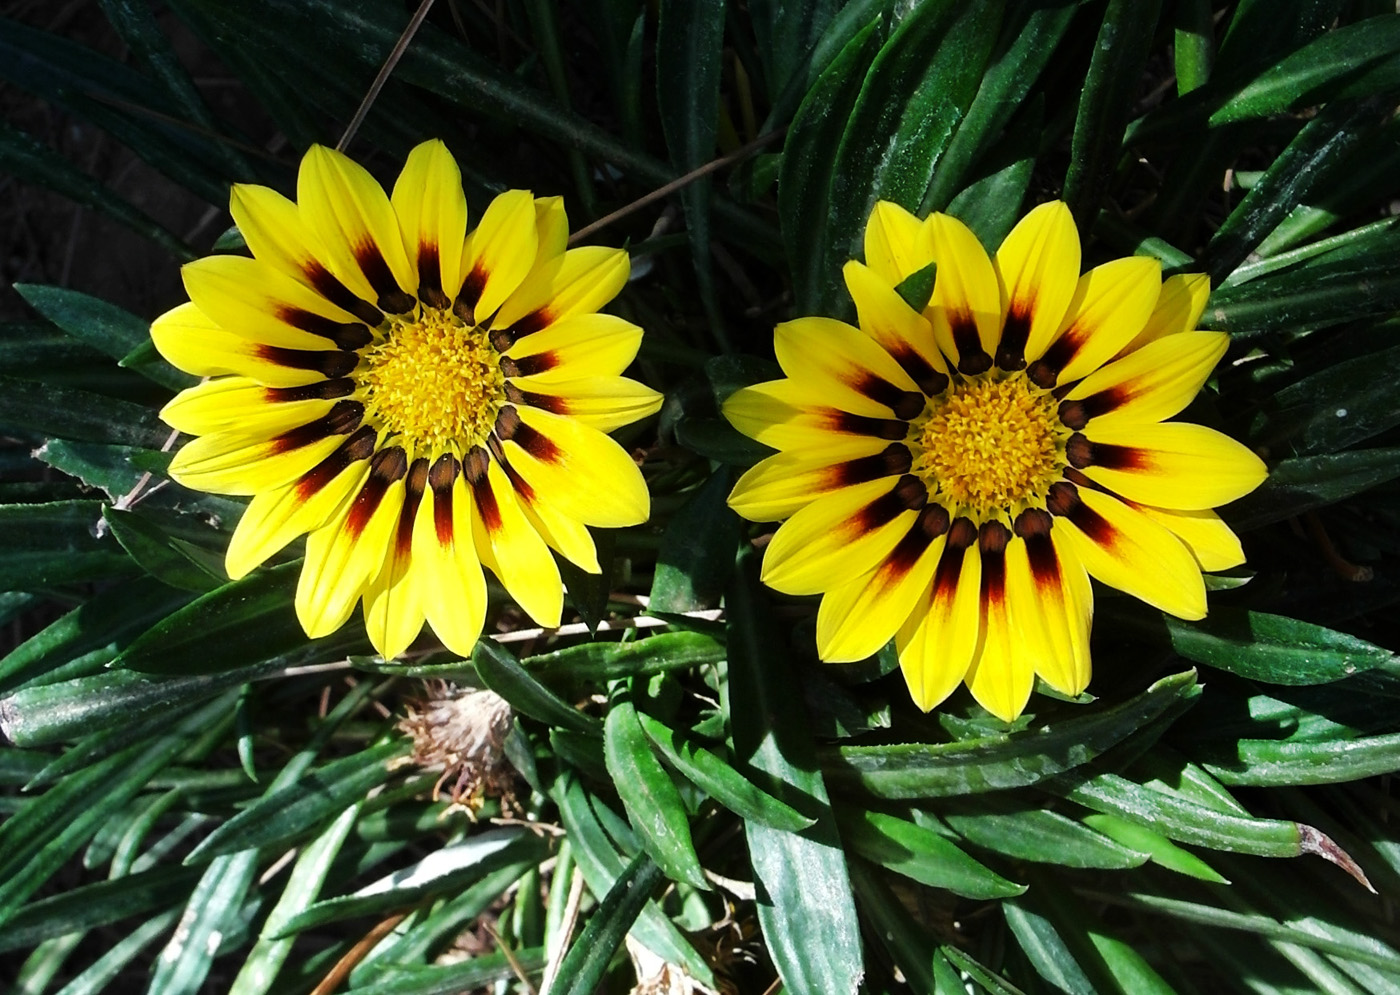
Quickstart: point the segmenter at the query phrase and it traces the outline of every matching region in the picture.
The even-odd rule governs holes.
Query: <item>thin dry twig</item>
[[[432,7],[433,0],[422,0],[419,6],[383,64],[337,145],[336,150],[342,152],[346,149],[363,122],[369,111],[421,25]]]
[[[331,970],[312,991],[310,995],[330,995],[349,975],[352,970],[368,955],[370,951],[406,917],[407,913],[400,913],[379,923],[373,928],[343,956],[339,959]]]
[[[711,161],[681,176],[580,229],[569,237],[569,244],[573,244],[620,219],[686,186],[697,179],[746,158],[752,153],[776,140],[786,132],[784,128],[763,135],[728,155]]]
[[[498,933],[489,922],[482,921],[482,926],[491,937],[499,950],[506,959],[510,966],[512,971],[530,995],[538,995],[538,991],[530,980],[523,966],[515,955],[501,939]]]
[[[584,884],[583,877],[579,869],[575,866],[571,879],[569,892],[557,942],[546,966],[541,985],[542,995],[549,995],[557,978],[558,972],[570,944],[577,921],[582,899]]]

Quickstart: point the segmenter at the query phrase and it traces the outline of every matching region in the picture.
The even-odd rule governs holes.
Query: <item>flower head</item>
[[[848,262],[844,273],[860,326],[813,316],[777,326],[775,352],[787,378],[739,390],[724,407],[736,428],[780,451],[743,474],[730,497],[730,506],[753,521],[785,520],[766,550],[762,579],[785,594],[823,594],[817,621],[818,652],[825,661],[861,660],[893,637],[913,700],[929,710],[964,682],[984,708],[1008,721],[1024,710],[1036,675],[1063,694],[1078,695],[1089,683],[1090,576],[1184,619],[1205,616],[1204,571],[1228,568],[1244,561],[1238,539],[1211,509],[1258,487],[1267,470],[1250,450],[1212,429],[1171,420],[1199,390],[1228,346],[1224,333],[1195,330],[1209,290],[1205,276],[1161,277],[1159,263],[1145,256],[1114,260],[1080,275],[1080,243],[1064,204],[1041,205],[1019,223],[992,259],[962,222],[940,213],[921,221],[894,205],[881,202],[870,218],[865,237],[866,263]],[[896,287],[936,263],[932,296],[921,312],[907,302]]]
[[[241,577],[304,533],[308,538],[295,603],[307,634],[321,636],[343,626],[362,597],[369,638],[386,658],[403,652],[427,620],[449,649],[468,654],[483,627],[486,599],[483,564],[540,625],[559,624],[563,589],[551,548],[586,571],[600,571],[588,526],[621,527],[646,520],[650,501],[639,470],[625,451],[604,433],[657,411],[661,395],[619,375],[636,355],[642,330],[621,318],[595,313],[621,290],[630,269],[625,251],[596,247],[568,250],[563,201],[514,190],[497,196],[470,233],[459,168],[441,141],[413,149],[390,196],[365,170],[337,152],[314,146],[301,162],[296,203],[265,187],[235,186],[230,208],[253,256],[213,256],[189,264],[181,271],[191,300],[162,316],[151,327],[156,347],[174,366],[211,379],[176,396],[161,413],[170,426],[197,437],[176,453],[169,473],[192,489],[253,497],[231,540],[226,563],[231,578]]]

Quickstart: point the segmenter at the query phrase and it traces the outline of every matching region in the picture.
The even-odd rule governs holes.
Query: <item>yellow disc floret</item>
[[[500,356],[482,329],[466,325],[452,315],[425,308],[419,318],[394,323],[383,340],[367,348],[355,378],[365,391],[366,417],[421,455],[449,450],[464,452],[485,440],[505,399],[505,380],[499,366]]]
[[[1007,509],[1043,493],[1058,477],[1063,465],[1063,436],[1068,435],[1058,418],[1055,399],[1019,374],[1003,381],[983,376],[951,385],[944,393],[930,402],[926,420],[911,433],[915,451],[913,471],[921,475],[937,500],[984,518],[998,509]]]

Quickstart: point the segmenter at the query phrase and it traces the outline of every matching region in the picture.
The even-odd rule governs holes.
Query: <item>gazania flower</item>
[[[181,273],[191,300],[160,317],[151,328],[156,347],[175,366],[211,379],[178,395],[161,413],[170,426],[197,437],[176,454],[169,471],[178,482],[203,491],[253,496],[226,553],[229,576],[240,578],[304,532],[309,538],[294,604],[305,631],[314,638],[340,628],[361,598],[370,639],[386,658],[406,650],[427,620],[449,649],[468,654],[482,629],[486,603],[483,564],[541,626],[559,624],[563,589],[551,548],[586,571],[600,571],[588,526],[617,527],[645,521],[650,501],[638,467],[606,432],[658,410],[660,395],[619,375],[636,355],[642,330],[620,318],[596,313],[626,282],[630,263],[624,251],[594,247],[566,251],[567,225],[561,200],[513,190],[496,197],[470,234],[459,169],[442,142],[414,148],[390,196],[363,169],[335,151],[313,146],[300,166],[296,204],[262,186],[235,186],[230,208],[253,256],[213,256],[186,265]]]
[[[817,620],[818,654],[827,661],[861,660],[893,637],[912,698],[927,711],[964,681],[984,708],[1008,721],[1024,710],[1036,675],[1063,694],[1076,695],[1089,683],[1090,576],[1182,618],[1197,619],[1207,613],[1202,571],[1225,569],[1244,560],[1237,538],[1212,510],[1262,483],[1266,468],[1252,452],[1215,430],[1169,420],[1193,398],[1227,348],[1224,333],[1194,330],[1210,288],[1201,275],[1161,279],[1159,263],[1144,256],[1115,260],[1080,275],[1080,244],[1067,207],[1051,202],[1029,213],[990,260],[975,236],[953,217],[936,214],[921,222],[893,204],[880,203],[865,234],[866,265],[852,260],[844,270],[861,327],[814,316],[777,326],[775,351],[787,378],[739,390],[725,404],[725,414],[739,430],[780,451],[742,475],[729,500],[734,510],[755,521],[785,520],[764,553],[763,580],[791,595],[823,594]],[[895,288],[932,262],[937,266],[931,300],[920,313]]]

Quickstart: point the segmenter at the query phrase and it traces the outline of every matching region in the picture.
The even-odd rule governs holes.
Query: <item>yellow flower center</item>
[[[481,328],[465,325],[449,312],[423,308],[419,317],[394,323],[383,340],[368,347],[355,377],[365,392],[366,415],[420,455],[450,451],[462,453],[485,440],[505,399],[505,380],[499,366],[500,355]]]
[[[992,513],[1044,495],[1064,467],[1063,448],[1068,432],[1058,418],[1056,401],[1050,393],[1031,384],[1021,373],[1003,381],[982,376],[950,386],[945,393],[930,401],[926,422],[914,425],[911,437],[916,452],[912,469],[923,477],[933,497],[951,509],[960,508],[984,520]]]

